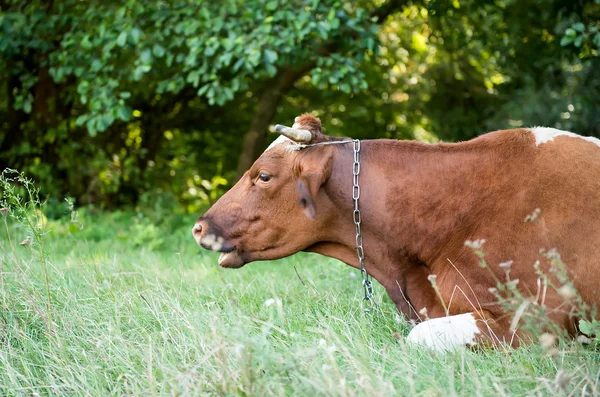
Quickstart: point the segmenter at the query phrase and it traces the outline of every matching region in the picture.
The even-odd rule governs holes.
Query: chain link
[[[359,207],[360,189],[359,183],[360,165],[360,140],[353,140],[354,157],[353,168],[353,187],[352,196],[354,203],[353,219],[356,231],[356,251],[359,262],[362,279],[362,284],[364,292],[364,297],[363,301],[374,305],[373,296],[372,277],[367,273],[364,263],[364,258],[363,239],[361,231],[361,215]],[[370,307],[365,307],[366,312],[370,311]]]

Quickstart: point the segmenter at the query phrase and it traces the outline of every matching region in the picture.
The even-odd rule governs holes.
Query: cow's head
[[[331,204],[320,188],[328,181],[331,174],[334,150],[332,146],[303,147],[302,144],[311,144],[336,140],[323,134],[320,121],[312,115],[306,114],[296,118],[293,128],[279,128],[281,136],[269,146],[237,183],[210,208],[196,223],[192,232],[198,244],[207,249],[220,252],[219,266],[237,268],[249,262],[282,258],[303,250],[319,241],[319,232],[327,222],[327,211]]]

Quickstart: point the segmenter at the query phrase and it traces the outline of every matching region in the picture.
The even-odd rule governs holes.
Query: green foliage
[[[211,203],[234,181],[238,158],[248,150],[255,157],[268,141],[264,136],[270,122],[290,123],[297,114],[310,110],[322,118],[328,133],[364,139],[382,137],[435,141],[468,139],[490,130],[520,126],[543,125],[569,129],[580,134],[600,136],[596,97],[600,94],[596,40],[600,5],[590,2],[530,0],[381,2],[326,0],[266,0],[210,2],[186,0],[135,2],[65,0],[58,2],[10,0],[0,4],[0,170],[7,167],[25,170],[42,188],[42,198],[72,196],[76,202],[105,207],[136,204],[150,196],[171,196],[190,211]],[[256,149],[242,144],[247,137],[254,137]]]
[[[597,335],[600,333],[600,323],[596,320],[588,321],[584,320],[580,320],[579,323],[579,328],[583,334],[590,335],[590,336]]]
[[[165,95],[193,89],[199,97],[205,97],[210,105],[222,106],[240,91],[246,90],[251,82],[273,77],[281,67],[296,67],[306,62],[313,62],[326,68],[316,68],[313,73],[314,84],[339,84],[347,91],[367,88],[360,71],[354,74],[364,51],[375,49],[375,31],[368,23],[368,15],[363,9],[326,1],[314,1],[302,8],[298,2],[285,2],[257,0],[240,3],[235,0],[222,2],[152,1],[141,3],[136,1],[83,3],[72,0],[46,6],[44,2],[31,2],[17,11],[9,8],[0,21],[5,33],[0,42],[4,62],[8,63],[18,53],[42,50],[46,57],[39,67],[46,67],[55,84],[72,81],[73,102],[84,107],[75,121],[77,126],[84,125],[92,138],[118,121],[129,122],[132,118],[132,92],[136,95]],[[15,98],[15,108],[30,113],[33,99],[29,91],[37,82],[36,76],[17,66],[12,72],[21,76],[22,86]],[[347,55],[336,54],[325,58],[313,50],[334,39],[343,47],[358,42]],[[346,65],[340,70],[331,70],[334,65]]]
[[[215,108],[248,109],[252,91],[282,71],[314,65],[312,79],[316,85],[351,92],[365,89],[367,85],[359,66],[365,55],[377,51],[376,29],[365,9],[347,2],[331,1],[287,2],[272,0],[209,2],[204,1],[96,2],[65,1],[55,2],[13,0],[3,3],[0,19],[0,69],[8,87],[8,122],[1,138],[0,154],[8,164],[24,169],[43,182],[48,193],[65,192],[58,179],[70,187],[69,192],[83,202],[111,205],[137,201],[141,192],[152,190],[159,183],[159,190],[173,190],[180,197],[190,197],[189,191],[203,192],[208,184],[218,187],[231,178],[209,165],[203,165],[203,175],[194,172],[189,164],[204,161],[195,157],[187,143],[212,150],[208,158],[215,157],[207,135],[215,135],[218,143],[235,151],[241,133],[230,132],[242,126],[243,116],[221,122],[205,115],[202,125],[191,115],[213,113]],[[193,198],[206,201],[215,199],[212,187]],[[314,50],[331,44],[337,46],[334,53]],[[220,152],[215,165],[227,159]],[[21,135],[12,140],[15,129],[21,129]],[[183,162],[186,175],[179,173]]]
[[[561,46],[573,46],[577,49],[579,58],[596,57],[600,54],[600,1],[594,0],[594,4],[590,3],[585,6],[582,11],[576,18],[577,21],[572,23],[569,27],[565,29],[564,34],[560,42]]]

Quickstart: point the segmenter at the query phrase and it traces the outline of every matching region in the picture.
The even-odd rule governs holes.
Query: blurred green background
[[[130,0],[122,1],[103,0],[0,0],[0,169],[17,168],[35,180],[48,202],[47,211],[65,212],[64,197],[70,197],[79,206],[92,205],[99,208],[138,206],[194,211],[216,200],[276,136],[268,132],[272,123],[292,124],[295,116],[308,110],[321,118],[328,134],[365,138],[417,139],[431,142],[463,140],[494,129],[541,125],[569,130],[583,135],[600,136],[600,0],[424,0],[420,1],[260,0]]]

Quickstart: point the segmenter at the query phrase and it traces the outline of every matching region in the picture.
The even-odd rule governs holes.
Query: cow
[[[408,342],[438,350],[450,350],[462,346],[520,345],[526,338],[518,326],[518,310],[507,313],[498,298],[497,282],[504,280],[509,269],[511,282],[525,298],[524,302],[546,308],[551,323],[572,335],[578,334],[576,308],[568,288],[575,290],[582,301],[591,306],[600,303],[600,140],[550,128],[522,128],[489,132],[466,142],[429,144],[415,141],[383,139],[359,141],[359,171],[354,163],[356,145],[352,139],[325,136],[319,119],[308,113],[295,118],[294,126],[278,128],[282,134],[264,152],[238,182],[198,219],[192,230],[195,240],[204,248],[220,252],[219,266],[237,269],[252,261],[284,258],[300,251],[319,253],[359,269],[354,208],[354,173],[358,170],[360,195],[359,204],[365,268],[385,289],[399,311],[416,324],[408,335]],[[549,256],[553,252],[559,254],[570,284],[560,284]]]

